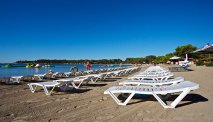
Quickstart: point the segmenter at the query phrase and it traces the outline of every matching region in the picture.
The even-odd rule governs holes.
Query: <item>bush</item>
[[[204,64],[204,62],[200,60],[199,59],[196,63],[196,66],[203,66]]]
[[[210,62],[205,65],[209,67],[213,66],[213,62]]]

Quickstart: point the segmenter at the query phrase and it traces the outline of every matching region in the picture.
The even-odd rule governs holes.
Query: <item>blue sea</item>
[[[55,67],[43,68],[25,68],[26,64],[11,64],[14,66],[23,66],[21,67],[5,68],[1,67],[2,66],[6,65],[4,64],[0,64],[0,73],[0,77],[4,77],[17,76],[24,76],[38,74],[43,74],[51,70],[54,72],[69,72],[71,67],[72,67],[76,66],[80,72],[86,70],[85,65],[81,64],[52,64],[50,65]],[[112,68],[120,67],[121,66],[119,65],[114,64],[112,65],[105,65],[97,64],[93,64],[91,70],[101,69]],[[131,65],[122,65],[121,67],[126,67]],[[43,66],[42,64],[39,65]]]

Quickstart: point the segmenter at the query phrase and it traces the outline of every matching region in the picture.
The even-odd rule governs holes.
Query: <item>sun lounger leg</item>
[[[54,90],[55,86],[49,91],[51,92],[48,91],[46,86],[43,86],[43,88],[45,92],[46,95],[51,95],[53,90]]]
[[[136,93],[131,93],[128,98],[124,101],[125,102],[119,105],[127,105],[127,104],[135,94]]]
[[[171,103],[171,107],[174,108],[175,108],[178,103],[192,90],[189,89],[185,89],[175,100]]]
[[[116,78],[116,74],[112,74],[111,78],[112,76],[112,78]]]
[[[164,108],[168,108],[168,107],[165,103],[157,94],[153,93],[153,95]]]
[[[46,95],[50,95],[46,87],[44,85],[43,88],[44,90]]]
[[[91,78],[91,82],[94,83],[96,83],[99,78],[98,77],[96,78]]]
[[[42,76],[34,76],[34,78],[37,77],[39,81],[42,81],[44,77]]]
[[[81,84],[85,81],[81,81],[78,85],[77,87],[80,88]]]
[[[94,82],[98,82],[97,81],[99,78],[100,77],[96,78]]]
[[[34,85],[29,84],[30,89],[33,94],[36,90],[37,86],[36,85],[34,89],[33,86]]]
[[[129,97],[122,103],[112,92],[109,92],[110,95],[115,101],[118,105],[126,105],[131,99],[135,94],[136,93],[130,93]]]
[[[43,77],[41,76],[42,77],[38,77],[39,80],[43,80]]]
[[[79,88],[83,82],[82,80],[77,86],[74,82],[72,82],[72,86],[77,89],[79,89]]]
[[[91,82],[94,83],[95,83],[93,79],[94,78],[91,78]]]
[[[78,88],[73,81],[72,83],[71,83],[74,88],[78,89]]]
[[[108,73],[104,78],[105,79],[108,77]]]
[[[164,101],[163,103],[163,101],[157,94],[153,93],[153,95],[164,108],[175,108],[178,103],[190,92],[190,89],[186,89],[173,101],[170,105],[166,105]]]

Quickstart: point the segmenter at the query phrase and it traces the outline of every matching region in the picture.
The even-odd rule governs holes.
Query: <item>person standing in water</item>
[[[91,70],[91,66],[92,66],[89,61],[86,63],[86,70]]]

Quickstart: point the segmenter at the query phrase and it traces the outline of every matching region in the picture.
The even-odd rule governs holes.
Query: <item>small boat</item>
[[[54,67],[54,66],[47,64],[43,66],[45,68]]]
[[[3,68],[10,68],[15,67],[11,64],[7,64],[3,66],[1,67]]]
[[[35,66],[35,64],[30,63],[28,64],[27,64],[26,68],[34,68]]]
[[[42,66],[41,67],[38,63],[37,65],[36,63],[35,68],[41,68]]]

